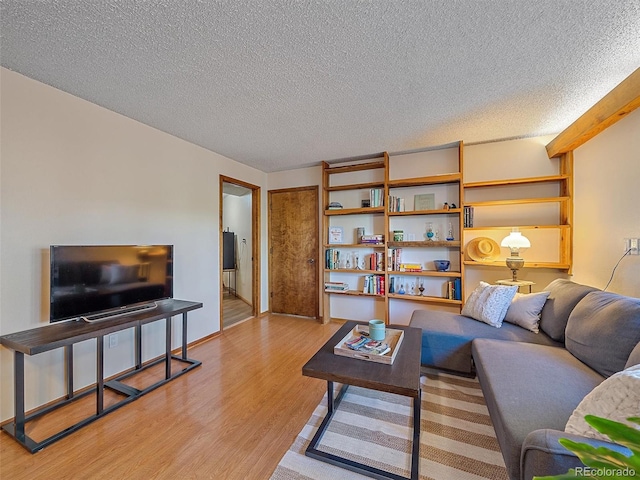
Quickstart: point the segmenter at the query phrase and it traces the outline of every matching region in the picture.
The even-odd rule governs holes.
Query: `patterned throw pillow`
[[[508,286],[492,285],[481,281],[478,287],[472,293],[465,304],[461,313],[463,315],[481,321],[497,328],[501,327],[504,318],[514,296],[517,290],[517,286]]]
[[[593,429],[583,418],[588,414],[627,424],[632,427],[638,428],[637,424],[627,422],[626,418],[637,416],[640,411],[640,365],[635,365],[613,375],[606,379],[586,396],[575,409],[568,421],[565,428],[565,432],[602,440],[611,441],[607,436]]]

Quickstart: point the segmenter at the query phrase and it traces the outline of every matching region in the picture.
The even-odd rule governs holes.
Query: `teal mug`
[[[380,341],[384,340],[386,335],[385,328],[385,321],[381,320],[374,319],[369,321],[369,337],[373,340]]]

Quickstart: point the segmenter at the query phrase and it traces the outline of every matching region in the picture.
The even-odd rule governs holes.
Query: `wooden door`
[[[300,188],[269,191],[269,266],[270,308],[271,312],[319,318],[319,264],[318,187],[304,187]]]

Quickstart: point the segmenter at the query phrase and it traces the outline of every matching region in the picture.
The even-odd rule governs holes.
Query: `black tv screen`
[[[50,323],[75,318],[87,318],[104,313],[116,312],[173,297],[173,245],[110,245],[106,246],[50,246]]]

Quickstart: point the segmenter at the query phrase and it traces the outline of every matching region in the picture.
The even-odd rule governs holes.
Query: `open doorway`
[[[241,322],[258,314],[260,310],[259,299],[259,288],[260,271],[259,248],[260,242],[259,233],[260,187],[229,177],[220,176],[220,286],[220,306],[221,330]]]

